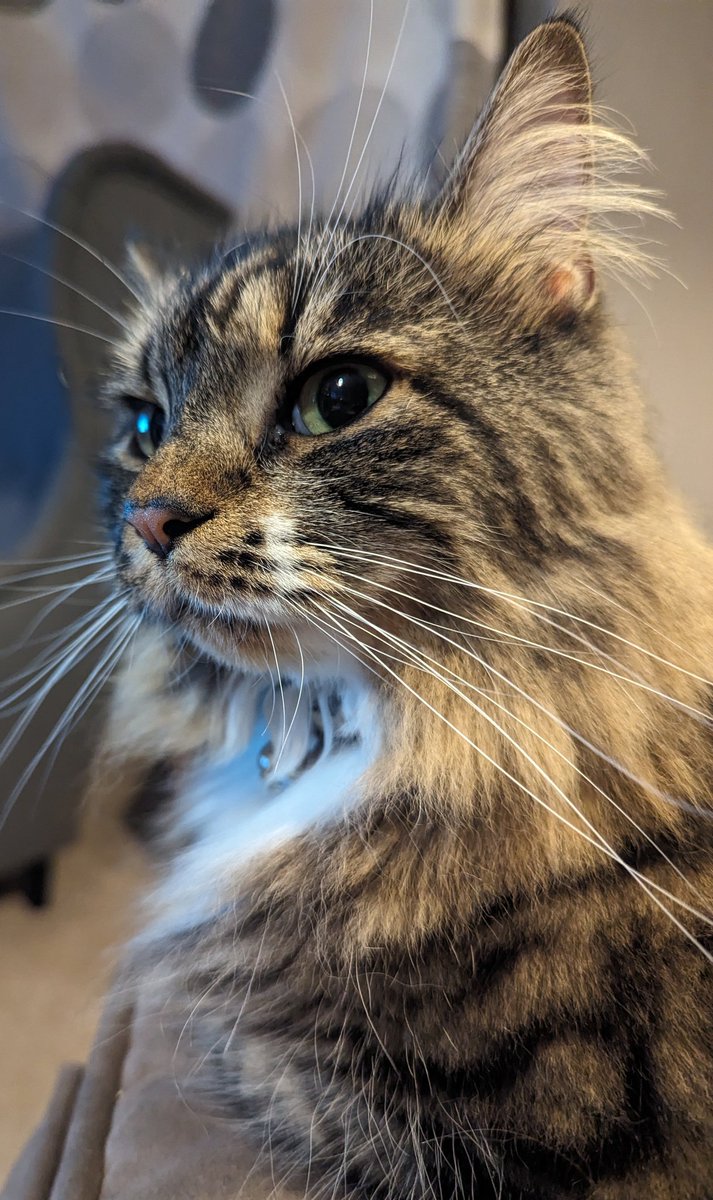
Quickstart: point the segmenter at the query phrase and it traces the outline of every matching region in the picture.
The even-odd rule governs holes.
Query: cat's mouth
[[[286,669],[300,674],[306,668],[325,677],[346,664],[358,671],[359,647],[365,647],[370,663],[381,642],[376,624],[359,622],[357,637],[352,637],[343,622],[358,617],[368,596],[349,595],[349,606],[341,603],[345,593],[337,570],[327,556],[273,553],[269,558],[231,552],[227,570],[219,570],[219,563],[228,560],[229,551],[212,548],[204,555],[207,565],[179,546],[178,553],[160,557],[128,537],[119,555],[119,577],[133,595],[135,607],[158,624],[194,646],[202,654],[226,667],[260,672]],[[379,609],[377,621],[386,625],[388,617]]]
[[[294,628],[299,623],[296,613],[275,611],[275,604],[257,602],[252,611],[235,611],[221,604],[208,602],[186,591],[181,591],[159,604],[154,601],[143,602],[147,611],[160,623],[181,633],[202,652],[226,665],[241,668],[256,667],[262,671],[276,652],[282,659],[287,653],[291,660],[295,655]]]
[[[284,612],[278,616],[273,612],[264,612],[259,609],[249,614],[235,613],[214,605],[207,605],[192,598],[178,597],[161,608],[148,604],[147,609],[157,621],[188,639],[200,652],[225,666],[264,672],[274,667],[276,661],[284,668],[300,667],[298,644],[304,648],[308,642],[311,654],[315,653],[313,628],[296,613]]]
[[[120,574],[131,590],[136,607],[151,620],[185,637],[202,653],[227,666],[263,670],[276,660],[288,667],[300,667],[301,655],[308,651],[318,662],[333,657],[333,647],[304,612],[304,598],[299,602],[263,581],[259,586],[236,588],[236,582],[208,576],[192,566],[170,562],[154,563],[148,552],[125,558]]]

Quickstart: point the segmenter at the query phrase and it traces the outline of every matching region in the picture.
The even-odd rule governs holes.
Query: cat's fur
[[[647,437],[641,402],[600,291],[601,268],[644,264],[633,244],[610,231],[607,213],[647,211],[651,198],[613,176],[635,153],[627,139],[591,119],[587,62],[574,24],[562,19],[541,27],[519,48],[438,200],[391,193],[340,228],[269,234],[197,271],[152,280],[116,366],[112,389],[154,399],[170,413],[166,438],[149,462],[138,464],[121,429],[107,461],[107,492],[121,580],[149,616],[120,686],[113,738],[127,752],[170,760],[179,774],[230,736],[234,696],[278,657],[283,675],[299,681],[298,638],[310,685],[355,687],[365,704],[356,726],[379,731],[345,814],[332,796],[320,797],[324,817],[244,864],[215,849],[192,880],[182,862],[151,949],[166,993],[190,1017],[196,1058],[214,1091],[272,1155],[276,1176],[308,1179],[309,1195],[524,1200],[704,1200],[713,1194],[713,1035],[709,925],[713,887],[710,805],[713,764],[709,678],[713,672],[713,558],[664,479]],[[314,362],[357,354],[386,363],[393,380],[385,397],[353,424],[321,438],[288,434],[278,418],[292,382]],[[121,519],[127,497],[134,504],[171,503],[205,518],[160,562]],[[175,671],[176,638],[186,638],[204,661]],[[172,924],[172,897],[184,905]]]

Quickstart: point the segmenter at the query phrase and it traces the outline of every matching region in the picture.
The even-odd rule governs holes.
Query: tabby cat
[[[600,290],[602,271],[647,270],[643,250],[611,221],[653,212],[656,198],[626,177],[641,155],[593,109],[588,64],[576,23],[561,17],[541,26],[518,47],[439,195],[395,183],[356,216],[308,222],[226,247],[201,269],[161,272],[137,253],[141,298],[115,361],[109,389],[119,416],[104,471],[119,581],[143,622],[117,688],[111,737],[124,755],[165,763],[174,795],[175,860],[142,948],[176,1009],[190,1015],[196,1070],[228,1115],[271,1153],[276,1178],[300,1180],[308,1196],[506,1200],[701,1200],[713,1196],[712,842],[713,556],[661,474],[632,372]],[[247,756],[256,771],[242,791],[232,766]],[[269,683],[269,745],[261,745],[263,690]]]

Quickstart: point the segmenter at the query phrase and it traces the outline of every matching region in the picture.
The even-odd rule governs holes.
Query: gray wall
[[[669,468],[706,527],[713,535],[713,124],[713,0],[592,0],[576,7],[585,19],[599,99],[632,124],[638,141],[649,153],[655,169],[651,182],[664,193],[665,202],[678,224],[653,223],[649,234],[661,243],[660,255],[673,275],[661,274],[649,290],[635,287],[636,300],[615,288],[617,309],[626,325],[645,390],[651,402],[653,430]],[[526,2],[520,6],[518,35],[553,8],[567,9],[570,5]]]

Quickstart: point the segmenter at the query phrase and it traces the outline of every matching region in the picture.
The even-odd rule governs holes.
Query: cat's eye
[[[164,433],[165,419],[163,411],[156,405],[146,402],[132,405],[134,422],[133,433],[133,444],[137,453],[147,459],[153,455],[161,442]]]
[[[292,424],[295,431],[307,435],[319,435],[335,430],[353,421],[383,396],[390,381],[384,373],[375,367],[361,362],[345,361],[324,366],[308,377],[302,385],[297,402],[292,411]]]

